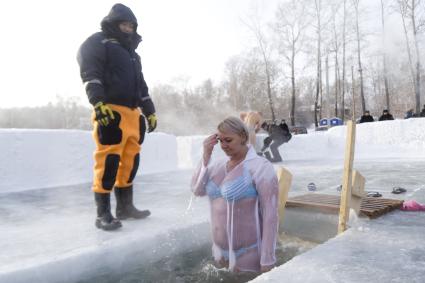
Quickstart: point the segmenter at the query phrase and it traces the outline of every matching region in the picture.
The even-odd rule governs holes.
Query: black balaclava
[[[126,48],[130,50],[135,50],[140,42],[142,37],[137,33],[137,20],[131,9],[126,6],[122,4],[118,3],[113,6],[110,11],[108,15],[104,17],[101,23],[101,30],[105,33],[107,37],[113,38],[117,40]],[[119,28],[119,23],[124,22],[125,20],[134,24],[134,32],[130,34],[122,32]]]

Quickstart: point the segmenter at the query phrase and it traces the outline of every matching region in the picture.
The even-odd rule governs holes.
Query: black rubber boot
[[[128,218],[142,219],[150,215],[150,210],[138,210],[133,204],[133,186],[122,188],[116,188],[114,189],[117,202],[116,213],[117,219],[124,220]]]
[[[110,194],[108,193],[105,194],[101,193],[95,193],[95,199],[97,207],[97,217],[95,222],[95,226],[98,228],[106,231],[110,231],[115,230],[121,227],[122,225],[120,221],[112,216],[111,212],[110,199]]]

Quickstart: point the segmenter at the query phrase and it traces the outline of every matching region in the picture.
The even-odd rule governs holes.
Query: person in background
[[[262,128],[270,134],[264,139],[263,146],[259,154],[264,156],[271,162],[281,162],[282,158],[279,152],[278,148],[284,143],[288,142],[292,138],[292,134],[291,134],[288,126],[283,118],[280,123],[274,121],[270,125],[265,122],[262,124]],[[271,154],[266,150],[270,147]]]
[[[383,114],[379,117],[379,121],[390,120],[394,120],[394,119],[393,115],[389,113],[389,111],[385,109],[384,111],[383,109]]]
[[[143,76],[140,58],[135,51],[141,41],[141,37],[137,32],[137,20],[131,9],[121,4],[115,4],[101,23],[101,31],[93,34],[83,42],[78,52],[77,58],[80,68],[80,73],[89,101],[93,106],[93,136],[96,146],[94,154],[94,179],[92,188],[94,192],[97,209],[96,227],[105,230],[114,230],[121,227],[121,220],[129,218],[144,218],[151,214],[149,210],[137,210],[133,204],[133,187],[132,183],[139,165],[139,155],[146,129],[145,116],[148,122],[148,132],[152,132],[156,128],[157,122],[154,105],[148,93],[148,88]],[[117,218],[113,217],[111,211],[110,194],[114,188],[117,202],[116,211]]]
[[[420,113],[420,117],[425,117],[425,106],[424,104],[423,108]]]
[[[233,271],[264,272],[273,268],[276,262],[275,250],[278,233],[278,181],[273,165],[263,157],[257,155],[252,145],[248,144],[249,134],[248,130],[242,121],[235,117],[228,117],[217,126],[218,131],[205,139],[203,143],[203,156],[192,178],[191,188],[195,196],[208,196],[210,203],[211,226],[213,245],[213,255],[217,265],[228,268]],[[216,161],[210,160],[214,148],[219,142],[227,157]]]
[[[405,119],[410,119],[408,118],[416,117],[415,112],[414,114],[414,109],[412,109],[414,108],[410,109],[406,112]]]
[[[366,110],[363,115],[362,115],[360,120],[359,123],[372,122],[374,122],[374,120],[373,116],[371,116],[369,111],[367,110]]]

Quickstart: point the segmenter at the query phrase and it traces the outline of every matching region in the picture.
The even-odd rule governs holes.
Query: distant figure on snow
[[[363,115],[362,115],[360,120],[359,123],[372,122],[374,122],[374,120],[373,116],[371,116],[369,111],[367,110],[366,110]]]
[[[288,126],[285,121],[286,120],[281,120],[279,125],[276,120],[271,124],[263,123],[262,126],[263,129],[268,132],[269,136],[264,139],[264,144],[261,150],[260,155],[264,155],[269,161],[274,162],[281,162],[282,158],[279,152],[278,148],[284,143],[288,142],[292,138],[292,134],[291,134]],[[266,150],[270,147],[271,154]]]
[[[425,106],[424,104],[423,108],[420,113],[420,117],[425,117]]]
[[[405,119],[410,119],[408,118],[416,117],[416,113],[415,115],[414,110],[413,108],[411,109],[410,109],[406,112]]]
[[[235,117],[228,117],[217,126],[218,131],[205,139],[203,143],[203,156],[192,178],[191,188],[195,196],[209,196],[213,249],[213,255],[217,265],[221,267],[228,267],[231,271],[240,272],[266,272],[273,268],[276,262],[275,250],[278,233],[278,181],[274,168],[270,162],[263,157],[258,156],[252,145],[248,144],[249,133],[243,122]],[[213,161],[211,157],[212,152],[218,141],[228,157]]]
[[[394,119],[393,115],[389,113],[389,111],[385,109],[384,111],[383,109],[383,114],[379,117],[379,121],[390,120],[394,120]]]

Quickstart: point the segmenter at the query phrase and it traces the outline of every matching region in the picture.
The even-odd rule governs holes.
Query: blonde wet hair
[[[217,127],[217,129],[221,132],[230,132],[238,135],[242,138],[244,139],[244,143],[245,145],[248,141],[249,137],[249,132],[246,126],[241,119],[231,116],[221,121]]]

